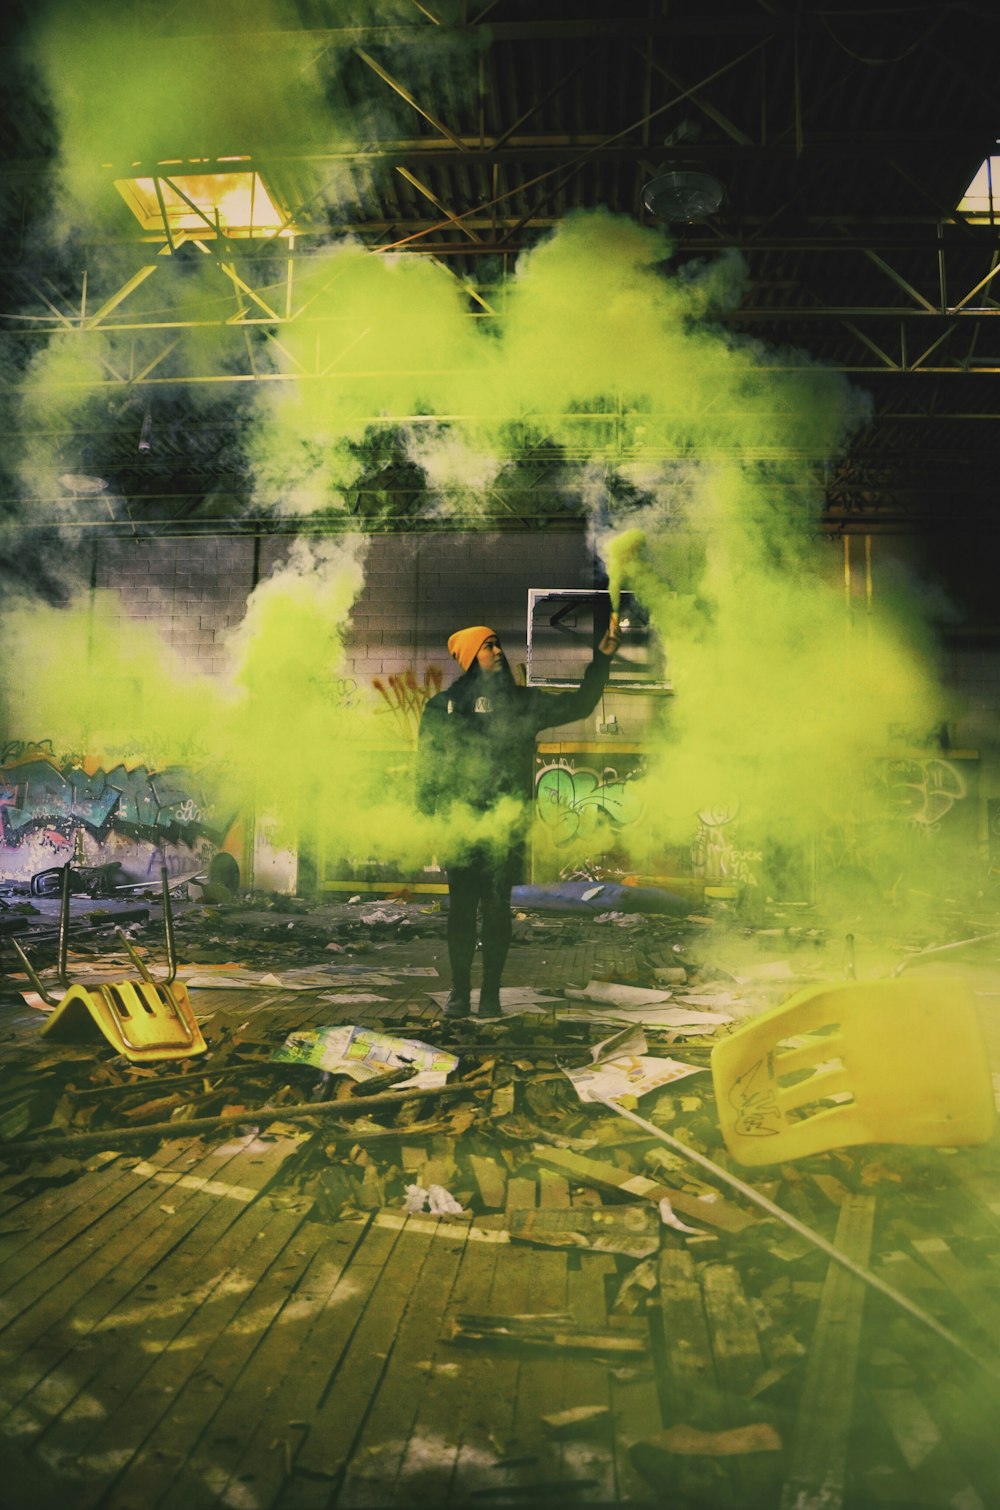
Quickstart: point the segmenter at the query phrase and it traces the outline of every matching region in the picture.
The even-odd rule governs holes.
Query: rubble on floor
[[[808,1240],[684,1157],[684,1148],[742,1180],[724,1145],[707,1068],[716,1039],[809,980],[841,978],[840,948],[800,916],[751,930],[717,917],[518,917],[502,1017],[442,1018],[444,915],[434,903],[354,901],[324,908],[251,898],[179,909],[176,949],[208,1051],[182,1063],[137,1066],[105,1045],[52,1044],[37,1035],[38,1014],[8,993],[0,1090],[0,1317],[28,1351],[9,1360],[0,1431],[23,1455],[41,1438],[38,1467],[84,1485],[90,1504],[173,1503],[211,1483],[220,1503],[323,1505],[508,1502],[663,1503],[722,1506],[992,1505],[997,1474],[989,1412],[1000,1388],[989,1348],[1000,1340],[1000,1218],[996,1144],[961,1150],[860,1145],[753,1171],[753,1189],[883,1284],[879,1295]],[[68,1286],[73,1242],[86,1243],[88,1201],[97,1214],[136,1207],[133,1280],[108,1267],[108,1318],[128,1333],[130,1306],[158,1289],[190,1238],[165,1246],[162,1224],[219,1222],[218,1237],[263,1312],[300,1293],[313,1307],[301,1338],[341,1334],[316,1297],[321,1282],[342,1299],[357,1328],[300,1367],[265,1320],[261,1356],[288,1388],[266,1430],[274,1447],[266,1463],[238,1418],[236,1341],[198,1341],[203,1369],[218,1371],[207,1438],[203,1379],[187,1371],[163,1311],[147,1361],[177,1405],[172,1427],[139,1425],[139,1393],[130,1406],[135,1438],[103,1416],[90,1424],[47,1374],[45,1331],[2,1295],[45,1305],[41,1275]],[[619,1037],[642,1058],[683,1068],[632,1100],[652,1133],[579,1093],[605,1042]],[[74,917],[71,977],[127,975],[114,909]],[[155,900],[130,898],[127,934],[155,969],[160,952]],[[98,1351],[85,1366],[113,1368],[92,1291],[72,1322]],[[203,1304],[196,1246],[175,1296],[178,1327]],[[50,913],[19,939],[42,967],[55,948]],[[415,1062],[438,1081],[407,1086]],[[220,1316],[243,1314],[219,1291]],[[77,1213],[57,1237],[57,1212]],[[245,1246],[260,1229],[259,1263]]]

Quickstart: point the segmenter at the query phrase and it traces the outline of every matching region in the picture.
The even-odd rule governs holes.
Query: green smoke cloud
[[[657,851],[689,834],[699,810],[737,807],[748,832],[805,841],[860,789],[893,724],[929,727],[943,714],[927,651],[897,603],[878,595],[862,632],[852,625],[818,531],[819,471],[866,418],[866,400],[835,372],[732,335],[720,317],[736,308],[746,280],[738,257],[677,271],[667,235],[599,210],[570,217],[519,261],[515,276],[477,301],[447,269],[414,254],[381,255],[344,238],[296,259],[289,318],[251,336],[258,375],[246,445],[259,504],[293,515],[345,514],[374,454],[389,441],[427,481],[418,505],[434,518],[475,508],[489,520],[493,486],[534,447],[560,458],[563,496],[586,512],[593,540],[619,585],[636,590],[667,647],[674,693],[658,726],[643,794],[644,820],[628,836],[653,866]],[[350,612],[363,580],[363,541],[324,551],[304,547],[253,595],[222,682],[208,683],[137,635],[123,651],[117,606],[103,598],[79,600],[62,616],[21,608],[7,623],[18,644],[51,648],[15,701],[12,732],[131,748],[138,757],[177,759],[199,752],[225,770],[239,800],[274,813],[289,840],[317,827],[348,851],[412,858],[434,852],[436,835],[411,811],[407,755],[372,696],[346,709],[332,701]],[[345,114],[333,88],[347,64],[296,28],[290,6],[265,0],[239,10],[239,23],[196,38],[196,11],[92,4],[48,7],[38,24],[38,51],[60,129],[60,207],[66,226],[93,228],[115,209],[105,166],[237,152],[266,157],[349,145],[390,117],[388,94]],[[212,256],[191,267],[169,258],[141,285],[135,309],[204,322],[157,371],[180,382],[227,377],[249,337],[224,325],[240,296]],[[84,399],[102,391],[109,355],[106,335],[66,333],[33,362],[23,392],[25,489],[68,459],[47,437],[65,438]],[[58,651],[86,623],[90,659]],[[345,7],[344,24],[370,24],[378,7]]]

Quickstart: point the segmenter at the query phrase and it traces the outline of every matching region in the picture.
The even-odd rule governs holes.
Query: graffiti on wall
[[[577,762],[573,756],[563,756],[556,762],[537,760],[535,776],[535,800],[537,816],[549,831],[558,846],[580,839],[612,837],[641,818],[643,809],[637,782],[642,770],[639,756],[600,769]]]
[[[761,851],[740,846],[737,822],[738,806],[733,804],[702,809],[697,813],[698,829],[690,850],[693,873],[709,882],[759,886],[758,868],[763,857]]]
[[[968,795],[968,783],[957,762],[938,756],[914,756],[889,759],[883,762],[879,775],[879,789],[890,817],[903,819],[915,829],[930,833],[937,832],[946,818]]]
[[[60,764],[51,755],[35,753],[45,747],[34,745],[26,757],[0,767],[0,838],[5,846],[17,846],[27,838],[47,831],[54,841],[63,840],[71,829],[82,828],[101,842],[112,832],[160,845],[180,842],[189,845],[202,838],[220,844],[236,815],[221,812],[197,776],[181,766],[155,770],[141,764],[130,769],[123,764],[89,771],[77,763]]]
[[[429,667],[419,680],[412,669],[372,679],[372,685],[383,701],[378,711],[392,715],[399,732],[408,743],[416,743],[420,721],[427,701],[442,689],[443,677],[439,667]]]

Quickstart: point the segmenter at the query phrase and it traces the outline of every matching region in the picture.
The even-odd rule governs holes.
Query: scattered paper
[[[705,1013],[667,1004],[653,1005],[646,1007],[604,1007],[595,1003],[593,1010],[571,1007],[560,1012],[560,1021],[575,1021],[602,1022],[612,1025],[616,1023],[653,1027],[667,1027],[683,1034],[699,1035],[713,1030],[721,1025],[734,1020],[733,1014],[726,1012]]]
[[[620,1099],[625,1096],[639,1098],[672,1082],[703,1071],[703,1067],[648,1055],[646,1038],[638,1027],[631,1027],[594,1046],[590,1065],[563,1071],[574,1086],[580,1099],[585,1102]]]
[[[663,1197],[659,1202],[659,1211],[661,1222],[665,1225],[686,1234],[700,1236],[703,1230],[692,1227],[683,1222],[675,1213],[669,1197]]]
[[[671,998],[673,992],[667,987],[654,989],[632,986],[621,983],[591,980],[582,991],[572,993],[572,999],[581,999],[623,1007],[648,1005],[664,1002]]]
[[[368,1004],[388,1001],[390,998],[378,994],[358,992],[340,992],[328,991],[320,994],[316,1000],[340,1004]]]
[[[426,1188],[413,1184],[405,1187],[405,1196],[404,1211],[412,1215],[428,1211],[432,1214],[461,1214],[465,1208],[441,1185],[433,1184]]]
[[[501,1011],[506,1015],[527,1011],[543,1012],[545,1005],[560,1002],[561,998],[530,986],[521,987],[501,987],[500,992]],[[430,992],[428,997],[443,1008],[448,998],[448,993],[436,993]],[[471,992],[470,1001],[474,1012],[478,1008],[480,992],[477,988]]]
[[[391,1070],[413,1066],[415,1074],[398,1089],[439,1087],[445,1083],[448,1075],[459,1063],[457,1056],[417,1040],[402,1039],[359,1026],[339,1025],[315,1030],[303,1030],[289,1035],[282,1046],[271,1055],[272,1060],[308,1064],[329,1072],[342,1073],[357,1081],[366,1081]]]

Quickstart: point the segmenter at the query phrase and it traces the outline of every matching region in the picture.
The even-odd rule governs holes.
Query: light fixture
[[[723,185],[699,162],[667,159],[654,178],[642,188],[642,201],[648,211],[657,218],[672,223],[688,223],[706,218],[718,210],[726,194]],[[693,122],[685,121],[667,139],[665,144],[669,147],[696,140],[700,134],[699,129]]]
[[[991,156],[984,159],[957,206],[957,212],[964,215],[973,224],[996,224],[1000,214],[1000,156]]]
[[[59,476],[59,483],[66,491],[78,496],[96,496],[106,493],[109,488],[109,483],[104,479],[98,476],[65,472]]]
[[[287,212],[256,170],[245,166],[246,159],[213,160],[211,172],[199,162],[161,162],[155,175],[115,179],[115,187],[148,236],[165,240],[208,239],[221,235],[231,238],[258,238],[291,237],[296,233]],[[240,162],[240,167],[221,166],[230,162]]]

